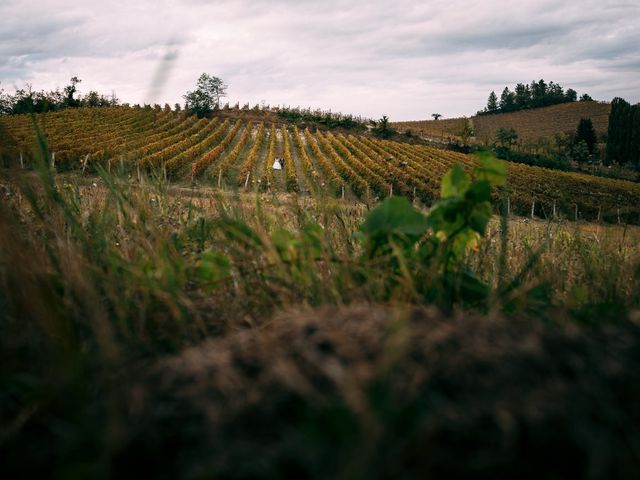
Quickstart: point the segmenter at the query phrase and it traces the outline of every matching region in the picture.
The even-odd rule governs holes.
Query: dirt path
[[[286,131],[289,136],[290,152],[293,162],[296,173],[296,177],[300,193],[305,194],[313,194],[313,188],[307,175],[306,175],[297,151],[296,145],[293,138],[294,132]]]
[[[284,169],[280,170],[273,170],[273,181],[271,187],[272,191],[282,192],[286,192],[286,174]],[[282,135],[280,129],[276,127],[276,157],[283,157],[284,148]]]

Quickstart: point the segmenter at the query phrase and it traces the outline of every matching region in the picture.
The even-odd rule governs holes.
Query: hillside
[[[99,165],[106,169],[122,169],[138,176],[147,171],[158,170],[170,180],[252,190],[330,195],[369,202],[392,195],[401,195],[428,205],[438,198],[440,179],[456,163],[471,169],[479,160],[472,156],[426,146],[378,139],[369,136],[298,128],[287,124],[263,121],[253,111],[250,118],[221,116],[210,119],[200,119],[171,111],[123,108],[87,109],[39,115],[37,121],[47,140],[49,161],[60,171],[81,170],[89,172]],[[619,181],[514,164],[508,164],[509,199],[512,212],[549,218],[555,212],[572,219],[623,221],[640,223],[640,185],[625,181]],[[4,166],[29,166],[33,161],[37,143],[36,134],[29,116],[0,117],[0,129],[5,137],[0,152]],[[284,170],[274,170],[272,166],[277,157],[284,158]],[[520,116],[539,112],[523,112],[507,116]],[[484,117],[483,122],[496,121],[491,117]]]
[[[413,132],[417,132],[425,136],[437,138],[441,139],[445,139],[458,136],[469,120],[465,116],[459,118],[455,118],[435,120],[410,121],[402,122],[396,122],[392,123],[392,127],[402,132],[409,130]]]
[[[591,118],[598,135],[607,133],[610,104],[591,101],[582,101],[555,105],[547,107],[500,114],[474,116],[470,119],[474,130],[476,140],[487,145],[494,142],[496,133],[499,128],[514,128],[517,132],[520,140],[524,142],[532,142],[544,138],[552,138],[555,134],[562,133],[570,134],[574,133],[581,118]],[[456,118],[443,120],[430,120],[410,122],[397,122],[392,125],[401,130],[410,129],[426,136],[445,137],[458,134],[464,125],[466,118]]]

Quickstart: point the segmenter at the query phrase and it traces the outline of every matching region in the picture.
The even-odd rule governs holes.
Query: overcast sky
[[[81,78],[80,91],[116,92],[121,101],[169,103],[182,102],[181,95],[192,88],[202,71],[220,77],[229,84],[229,101],[309,106],[375,117],[387,114],[393,120],[422,119],[437,111],[447,117],[473,114],[485,105],[489,91],[501,92],[504,86],[544,78],[607,102],[619,95],[634,103],[640,101],[640,1],[569,1],[561,0],[501,1],[426,0],[422,1],[260,0],[128,0],[0,0],[0,87],[12,91],[28,82],[36,89],[63,87],[74,74]]]

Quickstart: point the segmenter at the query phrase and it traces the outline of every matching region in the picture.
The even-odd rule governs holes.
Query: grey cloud
[[[483,104],[489,91],[542,77],[572,88],[580,87],[607,100],[619,91],[638,102],[637,72],[640,61],[636,48],[640,41],[640,7],[633,2],[586,0],[577,4],[568,0],[527,1],[515,2],[448,0],[411,1],[281,0],[240,0],[204,1],[141,0],[136,2],[86,0],[82,3],[63,0],[45,2],[9,0],[0,7],[0,16],[5,20],[0,26],[0,79],[4,85],[31,80],[36,88],[51,88],[65,83],[71,71],[87,79],[81,86],[115,88],[121,98],[134,102],[144,101],[170,43],[178,55],[153,96],[171,103],[179,100],[203,71],[223,77],[230,85],[230,101],[261,101],[317,106],[374,116],[384,112],[395,118],[427,117],[432,109],[448,115],[473,113]]]

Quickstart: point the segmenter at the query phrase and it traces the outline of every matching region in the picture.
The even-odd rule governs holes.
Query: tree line
[[[79,95],[77,86],[82,80],[75,76],[70,79],[69,84],[62,89],[58,89],[47,91],[43,90],[37,91],[29,84],[11,94],[0,88],[0,114],[10,115],[32,113],[42,113],[50,111],[59,111],[67,108],[90,107],[109,107],[118,105],[119,101],[114,92],[108,96],[92,90],[84,95]]]
[[[552,81],[548,83],[541,79],[528,84],[518,83],[512,92],[507,85],[502,92],[499,99],[494,90],[489,95],[486,107],[477,113],[478,115],[489,114],[503,113],[552,105],[577,101],[578,97],[577,92],[570,88],[565,91],[561,85]],[[594,100],[586,93],[580,97],[580,101],[589,101]]]
[[[615,163],[624,164],[628,164],[640,169],[640,103],[632,105],[620,97],[617,97],[612,100],[608,126],[607,143],[605,162],[610,165]]]

